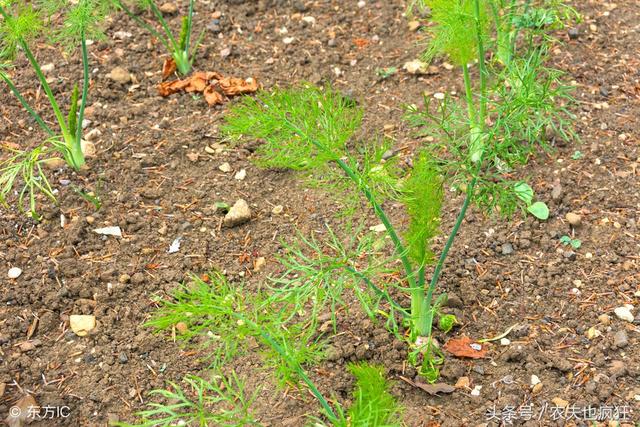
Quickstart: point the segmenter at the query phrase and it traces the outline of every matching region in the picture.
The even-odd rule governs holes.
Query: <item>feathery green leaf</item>
[[[433,254],[429,246],[430,240],[438,233],[440,221],[440,214],[443,197],[443,180],[433,160],[425,150],[415,158],[413,170],[403,186],[403,200],[410,218],[410,224],[405,235],[409,248],[409,256],[420,265],[431,262],[433,258]]]
[[[424,54],[429,61],[438,55],[447,54],[456,65],[467,64],[477,57],[478,34],[473,30],[478,24],[474,15],[474,0],[423,0],[423,4],[432,10],[432,20],[436,25],[427,29],[431,36],[429,47]],[[487,13],[484,6],[481,11],[479,27],[484,35],[487,30]]]
[[[273,93],[261,92],[255,97],[246,97],[231,107],[226,117],[226,125],[222,128],[226,134],[234,138],[245,136],[266,141],[257,150],[258,163],[263,167],[284,168],[298,170],[315,168],[342,157],[345,153],[347,141],[360,126],[362,117],[362,109],[353,106],[338,92],[330,88],[321,89],[303,84],[300,88],[276,89]]]

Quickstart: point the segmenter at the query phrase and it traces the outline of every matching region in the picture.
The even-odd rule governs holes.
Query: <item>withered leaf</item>
[[[252,78],[249,78],[245,80],[240,78],[226,77],[218,80],[218,84],[223,93],[228,96],[235,96],[241,94],[252,93],[258,90],[258,85],[256,80]]]
[[[463,357],[477,359],[485,357],[487,350],[486,346],[476,343],[466,336],[462,336],[462,337],[449,340],[444,346],[444,349],[457,357]]]
[[[224,103],[224,99],[222,95],[218,92],[215,90],[214,86],[210,85],[205,88],[203,94],[205,98],[205,99],[209,105],[210,106]]]
[[[158,90],[160,95],[164,97],[177,93],[183,90],[189,83],[189,79],[183,80],[176,80],[167,82],[163,82],[159,84]]]
[[[224,103],[225,99],[224,95],[229,97],[244,94],[256,92],[259,86],[256,80],[252,78],[244,79],[232,77],[225,77],[216,72],[194,72],[192,75],[184,79],[160,83],[158,89],[161,96],[168,96],[178,92],[183,91],[190,93],[202,93],[205,99],[210,106]]]
[[[175,60],[171,58],[172,59],[165,59],[162,70],[162,79],[165,80],[175,72],[177,68]]]
[[[421,382],[417,382],[402,376],[399,376],[400,379],[415,387],[419,388],[426,392],[430,395],[438,395],[439,393],[443,393],[448,394],[453,393],[456,389],[455,387],[445,383],[438,383],[430,384]]]

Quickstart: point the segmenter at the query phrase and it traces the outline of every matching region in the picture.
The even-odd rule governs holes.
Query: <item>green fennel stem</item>
[[[467,192],[462,206],[455,223],[443,249],[431,279],[427,293],[425,306],[429,308],[429,312],[425,320],[424,329],[424,333],[420,336],[430,336],[431,334],[433,322],[433,312],[431,309],[433,298],[433,294],[449,251],[461,226],[470,203],[477,180],[475,176],[467,187]]]
[[[428,312],[420,318],[420,331],[420,335],[430,337],[432,332],[434,312],[432,305],[434,292],[447,256],[461,226],[471,201],[478,178],[482,162],[482,154],[471,180],[467,186],[465,198],[463,204],[437,263],[428,288],[425,303]],[[474,105],[471,81],[467,64],[462,64],[471,133],[471,138],[475,138],[474,131],[475,126],[481,130],[481,138],[484,134],[487,102],[486,95],[486,82],[485,53],[482,38],[482,31],[480,19],[480,7],[479,0],[474,0],[475,4],[474,11],[476,22],[476,30],[478,42],[478,54],[480,89],[480,103],[479,116],[476,118],[476,110]]]
[[[81,32],[81,47],[83,66],[83,80],[82,95],[80,103],[80,108],[78,114],[78,123],[75,137],[70,148],[71,154],[72,166],[78,171],[85,163],[84,153],[82,151],[82,124],[88,95],[89,81],[89,70],[87,46],[84,31]]]
[[[56,100],[37,61],[25,41],[20,40],[20,45],[29,61],[34,69],[39,80],[51,105],[57,120],[61,129],[61,132],[66,140],[70,135],[66,124],[66,120],[60,109]]]

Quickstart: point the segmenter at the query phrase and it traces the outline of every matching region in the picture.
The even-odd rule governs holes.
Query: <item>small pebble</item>
[[[504,338],[500,339],[500,344],[503,346],[507,346],[511,344],[511,341],[507,338]]]
[[[245,179],[247,174],[246,170],[244,169],[242,169],[236,173],[234,177],[234,179],[241,181]]]
[[[581,216],[575,213],[571,212],[570,212],[566,214],[565,218],[572,226],[576,227],[580,225],[582,220]]]
[[[233,227],[245,223],[250,220],[252,214],[248,204],[245,200],[239,198],[235,203],[230,209],[228,213],[225,215],[224,222],[225,227]]]
[[[507,255],[511,255],[514,251],[513,245],[511,243],[507,243],[502,245],[502,254],[506,256]]]
[[[624,330],[619,330],[616,334],[615,332],[613,345],[617,348],[623,348],[627,346],[628,346],[628,335],[626,331]]]
[[[168,2],[163,4],[158,9],[164,14],[172,14],[176,13],[178,9],[177,5],[173,3]]]
[[[217,168],[221,171],[225,173],[227,173],[231,171],[232,169],[229,163],[227,162],[226,162],[222,164]]]
[[[221,58],[223,60],[227,58],[231,55],[231,49],[229,48],[224,48],[222,49],[221,49],[219,54]]]
[[[77,335],[82,337],[87,335],[90,331],[94,329],[96,325],[96,320],[95,316],[91,315],[69,315],[69,322],[71,330]]]
[[[16,279],[22,274],[22,270],[20,268],[16,267],[13,267],[8,270],[8,277],[11,279]]]
[[[620,319],[624,321],[630,322],[630,323],[634,321],[634,317],[629,308],[627,307],[617,307],[614,311],[615,315]]]
[[[176,330],[181,334],[183,334],[187,332],[188,330],[188,326],[186,323],[182,322],[178,322],[175,326]]]
[[[605,326],[610,324],[611,322],[611,317],[606,314],[601,314],[598,318],[599,322]]]
[[[285,208],[281,205],[277,205],[273,207],[272,212],[273,214],[278,215],[282,213],[284,209]]]

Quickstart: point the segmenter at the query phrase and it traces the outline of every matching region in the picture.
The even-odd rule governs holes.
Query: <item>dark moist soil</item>
[[[59,208],[42,201],[43,222],[35,223],[12,209],[0,209],[0,284],[0,418],[4,419],[13,403],[29,392],[40,406],[69,406],[71,415],[32,425],[97,426],[116,420],[135,421],[134,413],[151,401],[148,391],[207,369],[202,352],[175,344],[168,334],[156,335],[142,325],[158,307],[153,299],[174,290],[189,274],[219,269],[232,281],[254,288],[279,269],[274,259],[294,233],[324,232],[326,222],[337,224],[334,213],[340,206],[320,191],[304,189],[294,173],[261,170],[250,164],[255,142],[232,148],[224,144],[218,131],[226,107],[208,108],[203,99],[184,94],[160,99],[156,89],[166,51],[125,17],[116,15],[110,22],[106,39],[90,46],[92,81],[87,130],[98,129],[97,156],[89,160],[89,170],[76,174],[65,168],[53,172],[51,179],[59,193]],[[441,380],[453,385],[465,376],[469,385],[445,396],[430,396],[396,377],[414,378],[415,369],[406,365],[406,346],[356,311],[339,317],[338,336],[331,343],[329,360],[308,370],[322,392],[348,403],[353,381],[345,368],[348,361],[366,359],[383,364],[394,381],[393,391],[403,406],[407,426],[499,425],[486,417],[487,410],[533,404],[534,421],[514,420],[517,425],[564,425],[547,411],[537,420],[545,405],[612,405],[632,409],[630,419],[639,421],[640,369],[638,313],[634,324],[617,319],[614,308],[639,302],[638,123],[640,92],[640,5],[632,1],[615,4],[594,0],[574,3],[584,19],[574,30],[557,34],[566,43],[553,52],[554,61],[576,85],[576,124],[582,143],[556,146],[556,151],[533,162],[522,172],[552,211],[548,222],[518,216],[508,223],[487,219],[474,209],[469,213],[447,263],[440,286],[450,294],[450,310],[461,322],[453,336],[494,337],[517,323],[507,343],[492,342],[486,359],[469,361],[447,356]],[[198,58],[197,69],[256,79],[266,88],[303,81],[329,82],[361,103],[366,110],[364,134],[383,133],[395,139],[397,147],[415,147],[417,142],[402,119],[402,104],[421,102],[422,92],[461,91],[458,72],[438,61],[433,75],[418,77],[401,71],[385,80],[378,79],[376,68],[400,67],[419,55],[418,34],[408,29],[402,1],[370,2],[360,9],[354,1],[201,1],[195,27],[212,24]],[[304,426],[308,414],[318,414],[318,405],[306,391],[279,391],[257,355],[248,355],[233,366],[250,390],[261,387],[254,409],[262,425]],[[6,89],[1,96],[0,140],[33,146],[43,135]],[[39,59],[56,67],[48,75],[59,97],[66,100],[80,70],[78,60],[40,45]],[[233,203],[241,197],[248,201],[254,214],[250,222],[233,228],[220,227],[223,216],[215,211],[215,201]],[[43,93],[33,91],[34,76],[24,60],[18,61],[15,79],[42,111],[47,111]],[[99,326],[86,337],[77,337],[67,325],[70,314],[95,314]],[[103,202],[98,213],[75,193],[73,186],[99,192]],[[450,230],[460,200],[452,195],[445,206],[443,229]],[[106,76],[116,66],[127,68],[134,80],[122,86]],[[120,225],[123,238],[99,236],[93,228]],[[564,234],[583,241],[575,252],[558,241]],[[569,211],[582,215],[582,225],[572,230],[564,217]],[[25,272],[16,280],[8,280],[6,271],[15,265]],[[180,252],[167,254],[169,244],[182,236]],[[536,375],[543,385],[532,394],[531,375]],[[387,206],[394,217],[402,218],[401,207]],[[263,256],[267,266],[255,272],[254,263]],[[234,171],[225,174],[217,168],[227,161]],[[131,38],[117,39],[116,31],[132,32]],[[246,169],[246,180],[233,179],[240,169]],[[276,204],[285,207],[281,214],[271,213]],[[223,13],[218,22],[212,22],[215,11]],[[222,59],[220,52],[228,48],[231,55]],[[586,425],[574,419],[565,425]],[[479,397],[470,392],[480,385]],[[610,323],[598,318],[608,313]]]

